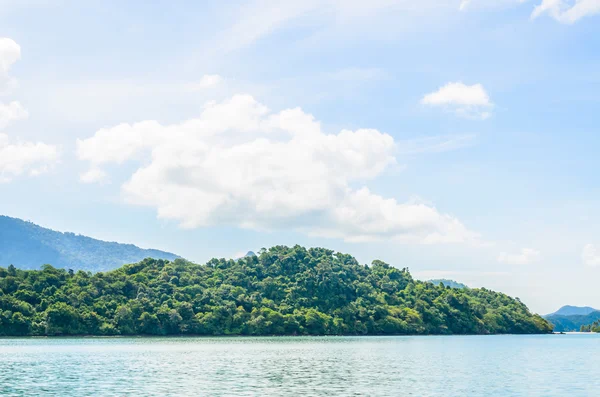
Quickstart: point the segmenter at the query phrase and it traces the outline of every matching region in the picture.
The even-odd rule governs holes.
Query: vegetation
[[[468,288],[467,285],[457,282],[453,280],[445,279],[431,279],[433,280],[429,280],[429,282],[435,284],[433,285],[438,285],[442,284],[447,287],[455,288],[460,289]]]
[[[580,329],[580,332],[589,332],[600,333],[600,320],[598,320],[593,323],[589,325],[585,326],[586,325],[582,325]]]
[[[448,334],[547,333],[552,331],[550,324],[537,315],[533,315],[521,301],[486,289],[455,289],[414,280],[406,269],[398,269],[376,259],[371,266],[361,265],[351,256],[320,248],[306,249],[298,246],[291,248],[278,246],[238,260],[212,259],[205,265],[198,265],[179,259],[172,261],[148,259],[105,273],[76,272],[57,269],[47,264],[39,271],[18,270],[13,266],[0,269],[0,335],[160,335],[183,334],[208,335],[315,335]]]
[[[32,223],[18,219],[0,216],[0,266],[7,266],[11,264],[23,269],[39,269],[42,264],[50,263],[59,268],[70,268],[78,270],[101,271],[111,270],[128,263],[138,262],[147,257],[172,260],[177,259],[177,255],[156,250],[145,250],[132,245],[101,241],[71,233],[63,233],[40,227]]]
[[[579,331],[582,326],[586,326],[596,321],[600,320],[600,311],[596,311],[586,315],[571,315],[567,316],[559,315],[550,315],[545,317],[554,327],[554,331],[559,332],[570,332]]]

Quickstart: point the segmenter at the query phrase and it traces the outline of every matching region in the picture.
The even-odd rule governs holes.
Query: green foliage
[[[148,259],[106,273],[70,272],[47,265],[37,271],[0,268],[0,335],[170,335],[181,334],[204,335],[340,335],[545,333],[552,331],[549,323],[531,312],[517,299],[484,289],[454,289],[414,280],[406,269],[398,269],[380,261],[374,261],[371,267],[361,265],[351,256],[320,248],[287,247],[279,246],[261,252],[260,256],[250,256],[237,260],[213,259],[205,265],[198,265],[179,259],[172,261]]]
[[[600,333],[600,320],[598,320],[593,323],[589,325],[582,325],[580,329],[580,332],[589,332]]]

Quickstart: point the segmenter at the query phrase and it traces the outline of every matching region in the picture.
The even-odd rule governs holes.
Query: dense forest
[[[64,233],[41,227],[30,222],[4,216],[0,216],[0,265],[5,267],[12,264],[22,269],[39,269],[42,264],[49,263],[58,268],[70,268],[78,270],[101,271],[113,270],[125,264],[141,261],[148,257],[173,260],[179,257],[170,253],[157,250],[143,249],[131,244],[121,244],[114,242],[107,242],[71,233]]]
[[[371,266],[361,265],[351,256],[320,248],[287,247],[280,246],[237,260],[213,259],[203,266],[178,259],[173,261],[148,259],[104,273],[64,270],[45,265],[41,270],[20,270],[12,266],[0,269],[0,335],[166,335],[183,334],[206,335],[342,335],[547,333],[552,331],[551,325],[540,316],[532,314],[521,301],[486,289],[456,289],[414,280],[407,269],[398,269],[376,259]]]
[[[591,324],[586,326],[582,325],[580,329],[580,332],[589,332],[600,333],[600,320],[598,320]]]

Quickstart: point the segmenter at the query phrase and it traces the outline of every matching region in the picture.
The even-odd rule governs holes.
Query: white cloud
[[[13,101],[8,104],[4,104],[0,103],[0,130],[4,129],[7,126],[13,121],[24,119],[28,117],[28,112],[22,106],[19,102]]]
[[[582,258],[583,262],[586,266],[593,267],[600,267],[600,253],[593,244],[587,244],[583,249],[582,254]]]
[[[58,147],[39,142],[12,142],[7,134],[0,133],[0,183],[6,183],[11,181],[16,177],[26,174],[33,176],[38,176],[48,171],[52,166],[58,162],[60,156]],[[21,50],[19,45],[11,39],[5,38],[0,38],[0,93],[5,93],[16,86],[16,81],[9,76],[9,71],[12,65],[20,58]],[[29,113],[18,101],[13,101],[7,104],[0,103],[0,131],[14,121],[27,118]]]
[[[91,168],[91,169],[85,172],[80,175],[80,181],[84,183],[95,183],[100,182],[105,180],[107,176],[106,172],[99,168]]]
[[[16,86],[16,79],[9,77],[9,70],[14,63],[20,59],[21,55],[21,48],[16,42],[8,38],[0,38],[0,94],[10,90]]]
[[[60,154],[57,146],[47,144],[39,142],[35,143],[31,142],[21,142],[11,143],[8,136],[0,133],[0,182],[3,183],[9,182],[16,177],[27,174],[31,176],[37,176],[46,172],[54,165],[58,162]]]
[[[95,175],[103,164],[131,161],[139,163],[139,167],[122,187],[126,200],[131,203],[156,208],[159,217],[179,221],[182,226],[190,228],[224,224],[260,230],[297,230],[307,234],[357,241],[387,239],[428,243],[473,241],[478,237],[455,218],[441,213],[435,207],[414,201],[403,203],[374,194],[366,187],[354,188],[380,175],[390,166],[396,163],[394,138],[373,129],[344,130],[336,134],[324,134],[318,121],[298,108],[273,113],[249,95],[237,95],[221,103],[209,103],[198,118],[167,126],[154,121],[126,124],[100,130],[91,138],[77,141],[78,158],[89,161]]]
[[[591,16],[600,13],[600,0],[543,0],[535,7],[530,17],[534,19],[542,15],[547,14],[561,23],[572,24],[587,16]],[[522,4],[530,0],[463,0],[460,4],[460,10],[466,10],[472,8],[495,8],[505,6]]]
[[[220,75],[216,74],[209,75],[207,74],[202,77],[199,81],[195,83],[189,84],[188,88],[193,91],[200,90],[212,87],[217,85],[223,81],[223,79]]]
[[[538,261],[541,257],[541,253],[537,250],[529,248],[523,248],[519,254],[515,254],[501,253],[497,259],[499,263],[509,264],[514,265],[526,265],[534,263]]]
[[[490,111],[494,106],[484,88],[481,84],[476,84],[469,86],[461,82],[450,82],[443,86],[438,90],[423,97],[421,103],[427,106],[442,107],[451,111],[462,117],[470,118],[485,119],[491,115]]]
[[[600,0],[571,0],[567,1],[563,0],[542,0],[542,3],[536,6],[532,14],[532,18],[536,18],[544,14],[548,14],[561,23],[572,24],[584,17],[600,14]]]

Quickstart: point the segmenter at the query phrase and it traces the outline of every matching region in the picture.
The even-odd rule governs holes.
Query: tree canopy
[[[600,333],[600,320],[598,320],[593,323],[589,325],[582,325],[580,329],[581,332],[589,332]]]
[[[371,266],[361,265],[351,256],[326,249],[278,246],[238,260],[212,259],[203,266],[179,259],[173,261],[148,259],[106,273],[60,270],[46,264],[41,270],[20,270],[12,266],[0,269],[0,335],[247,335],[357,335],[547,333],[552,331],[551,325],[538,315],[532,314],[519,299],[485,289],[457,289],[414,280],[407,269],[399,269],[376,259]]]

